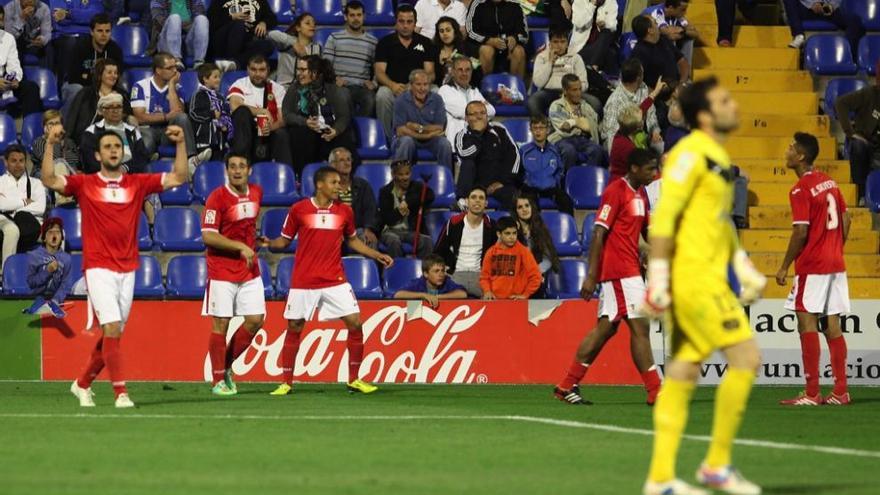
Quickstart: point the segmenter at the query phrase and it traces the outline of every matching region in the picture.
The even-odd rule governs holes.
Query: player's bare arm
[[[52,124],[48,124],[45,130],[47,139],[46,140],[47,144],[42,163],[41,180],[45,187],[60,193],[63,192],[66,183],[64,179],[55,174],[54,165],[54,146],[62,142],[64,135],[64,128],[59,122]]]
[[[596,290],[599,267],[601,258],[608,232],[606,228],[600,225],[594,225],[592,238],[588,255],[588,274],[581,288],[581,297],[587,300],[591,299]]]
[[[257,239],[257,248],[264,247],[268,248],[271,250],[283,250],[287,248],[290,244],[292,240],[282,236],[280,236],[274,239],[270,239],[265,236],[259,236]]]
[[[255,258],[255,253],[253,249],[241,242],[230,239],[215,231],[203,230],[202,233],[203,242],[207,246],[218,250],[234,252],[238,252],[240,257],[245,260],[249,269],[252,265]]]
[[[356,236],[350,236],[347,241],[348,247],[357,253],[380,262],[386,268],[387,268],[393,265],[393,258],[387,255],[373,249],[368,246]]]
[[[187,156],[184,138],[184,132],[182,128],[175,125],[171,125],[166,129],[165,133],[168,138],[176,147],[176,153],[171,172],[164,175],[162,185],[165,190],[181,185],[187,182],[188,178]]]
[[[776,281],[778,285],[782,286],[786,285],[786,277],[790,266],[799,255],[807,243],[808,229],[808,224],[797,224],[793,226],[787,250],[782,264],[776,274]]]

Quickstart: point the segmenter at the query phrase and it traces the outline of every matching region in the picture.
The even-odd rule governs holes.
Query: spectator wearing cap
[[[0,231],[3,235],[2,250],[2,264],[13,254],[30,250],[36,244],[40,231],[40,227],[46,207],[46,191],[40,180],[30,177],[26,172],[26,150],[20,145],[14,144],[7,147],[4,153],[6,173],[0,176]]]
[[[145,171],[150,156],[143,138],[138,128],[122,120],[123,110],[123,97],[117,93],[112,93],[101,97],[98,103],[98,111],[103,118],[90,126],[84,132],[80,146],[80,153],[83,173],[96,173],[100,171],[101,166],[96,156],[97,146],[97,138],[104,130],[115,131],[123,139],[123,165],[129,173],[141,173]]]
[[[129,97],[130,93],[124,90],[120,83],[121,65],[116,61],[110,58],[103,58],[96,61],[92,74],[92,84],[81,89],[73,99],[69,111],[64,117],[65,128],[68,134],[77,144],[81,144],[83,134],[89,126],[102,118],[97,105],[100,98],[115,92],[123,97],[123,118],[133,115]]]
[[[61,307],[75,282],[73,278],[71,256],[63,250],[64,233],[62,220],[57,217],[51,217],[44,222],[41,231],[42,243],[28,253],[28,263],[27,282],[29,287],[36,296],[31,306],[23,311],[24,313],[33,314],[39,311],[44,305],[48,305],[51,312],[58,318],[63,318],[65,314]]]

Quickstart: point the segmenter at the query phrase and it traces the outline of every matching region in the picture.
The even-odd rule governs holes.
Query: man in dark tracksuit
[[[483,74],[487,75],[505,70],[505,62],[509,63],[509,72],[525,79],[526,59],[525,45],[528,41],[529,34],[522,8],[517,3],[505,0],[473,0],[469,6],[466,22],[466,30],[473,46],[478,53]]]

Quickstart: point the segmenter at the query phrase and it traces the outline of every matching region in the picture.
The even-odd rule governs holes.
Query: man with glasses
[[[80,146],[81,167],[84,173],[96,173],[100,171],[101,165],[96,155],[98,141],[98,137],[106,131],[113,131],[121,137],[123,142],[123,154],[121,162],[125,170],[132,173],[144,173],[150,158],[142,135],[137,127],[123,121],[123,99],[121,95],[115,92],[100,98],[98,102],[98,112],[103,118],[87,128],[83,134]]]

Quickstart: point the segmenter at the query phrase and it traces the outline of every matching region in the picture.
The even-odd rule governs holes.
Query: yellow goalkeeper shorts
[[[709,284],[679,283],[673,282],[672,299],[670,344],[672,358],[679,361],[690,362],[701,362],[707,359],[714,351],[752,339],[752,333],[745,311],[732,291],[726,284]]]

